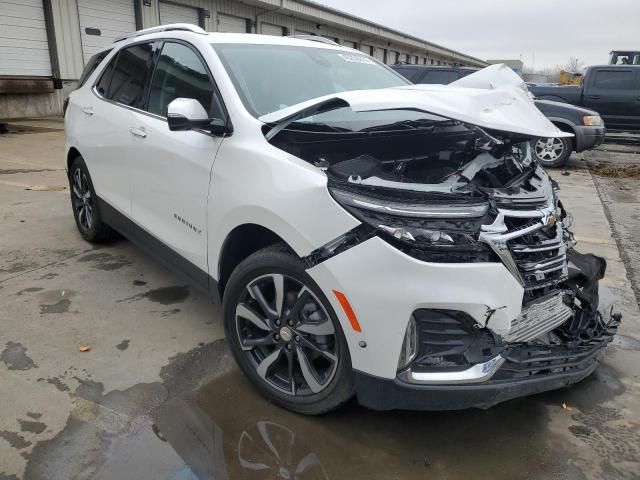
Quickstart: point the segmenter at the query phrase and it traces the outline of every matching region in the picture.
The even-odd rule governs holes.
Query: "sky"
[[[482,59],[522,59],[526,69],[539,70],[565,64],[572,56],[589,65],[607,62],[609,51],[616,49],[640,49],[640,0],[392,0],[314,0],[317,2],[361,17]]]

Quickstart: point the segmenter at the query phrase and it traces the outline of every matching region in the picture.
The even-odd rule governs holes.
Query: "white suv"
[[[227,338],[239,366],[266,397],[287,408],[312,415],[333,409],[354,396],[369,408],[453,409],[491,405],[511,398],[575,383],[594,371],[602,348],[610,341],[619,317],[604,320],[598,310],[597,284],[606,266],[601,258],[575,253],[554,182],[531,158],[527,142],[533,137],[565,137],[536,109],[518,77],[502,66],[489,67],[450,86],[412,85],[376,59],[325,40],[210,33],[178,23],[126,35],[89,62],[79,89],[71,94],[65,117],[67,160],[73,210],[80,234],[89,242],[105,241],[117,231],[175,268],[222,302]]]

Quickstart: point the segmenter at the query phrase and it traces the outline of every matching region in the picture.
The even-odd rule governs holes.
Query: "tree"
[[[571,73],[581,73],[584,68],[584,62],[580,61],[577,57],[570,57],[568,62],[563,65],[562,68],[564,70]]]

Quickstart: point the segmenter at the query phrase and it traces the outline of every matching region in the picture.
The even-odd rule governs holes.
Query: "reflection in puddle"
[[[329,478],[327,473],[316,453],[305,448],[304,442],[299,442],[294,432],[283,426],[271,421],[260,421],[241,433],[238,445],[238,464],[242,470],[254,472],[265,478],[279,478],[288,479],[293,478],[325,480]]]
[[[166,403],[147,416],[139,417],[124,436],[115,436],[105,444],[96,478],[211,479],[298,479],[302,480],[355,479],[493,478],[498,479],[537,478],[568,473],[567,455],[550,436],[548,405],[568,404],[589,409],[579,401],[605,389],[605,384],[594,377],[573,388],[506,403],[486,411],[472,410],[457,412],[373,412],[351,404],[333,413],[318,417],[308,417],[292,413],[270,404],[258,395],[239,372],[233,371],[201,389],[191,398]]]

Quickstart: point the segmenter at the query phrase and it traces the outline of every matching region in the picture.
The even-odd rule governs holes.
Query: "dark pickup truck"
[[[603,119],[607,128],[612,129],[640,129],[640,65],[606,65],[588,67],[584,75],[582,86],[533,86],[528,89],[539,99],[568,103],[597,111]]]
[[[539,110],[555,125],[561,130],[574,134],[575,138],[541,138],[531,142],[533,153],[539,163],[546,167],[558,167],[564,165],[573,151],[579,152],[593,148],[603,143],[606,131],[597,112],[572,105],[564,102],[536,99],[535,103]],[[396,64],[390,67],[415,84],[448,84],[477,71],[477,67],[443,66]]]

